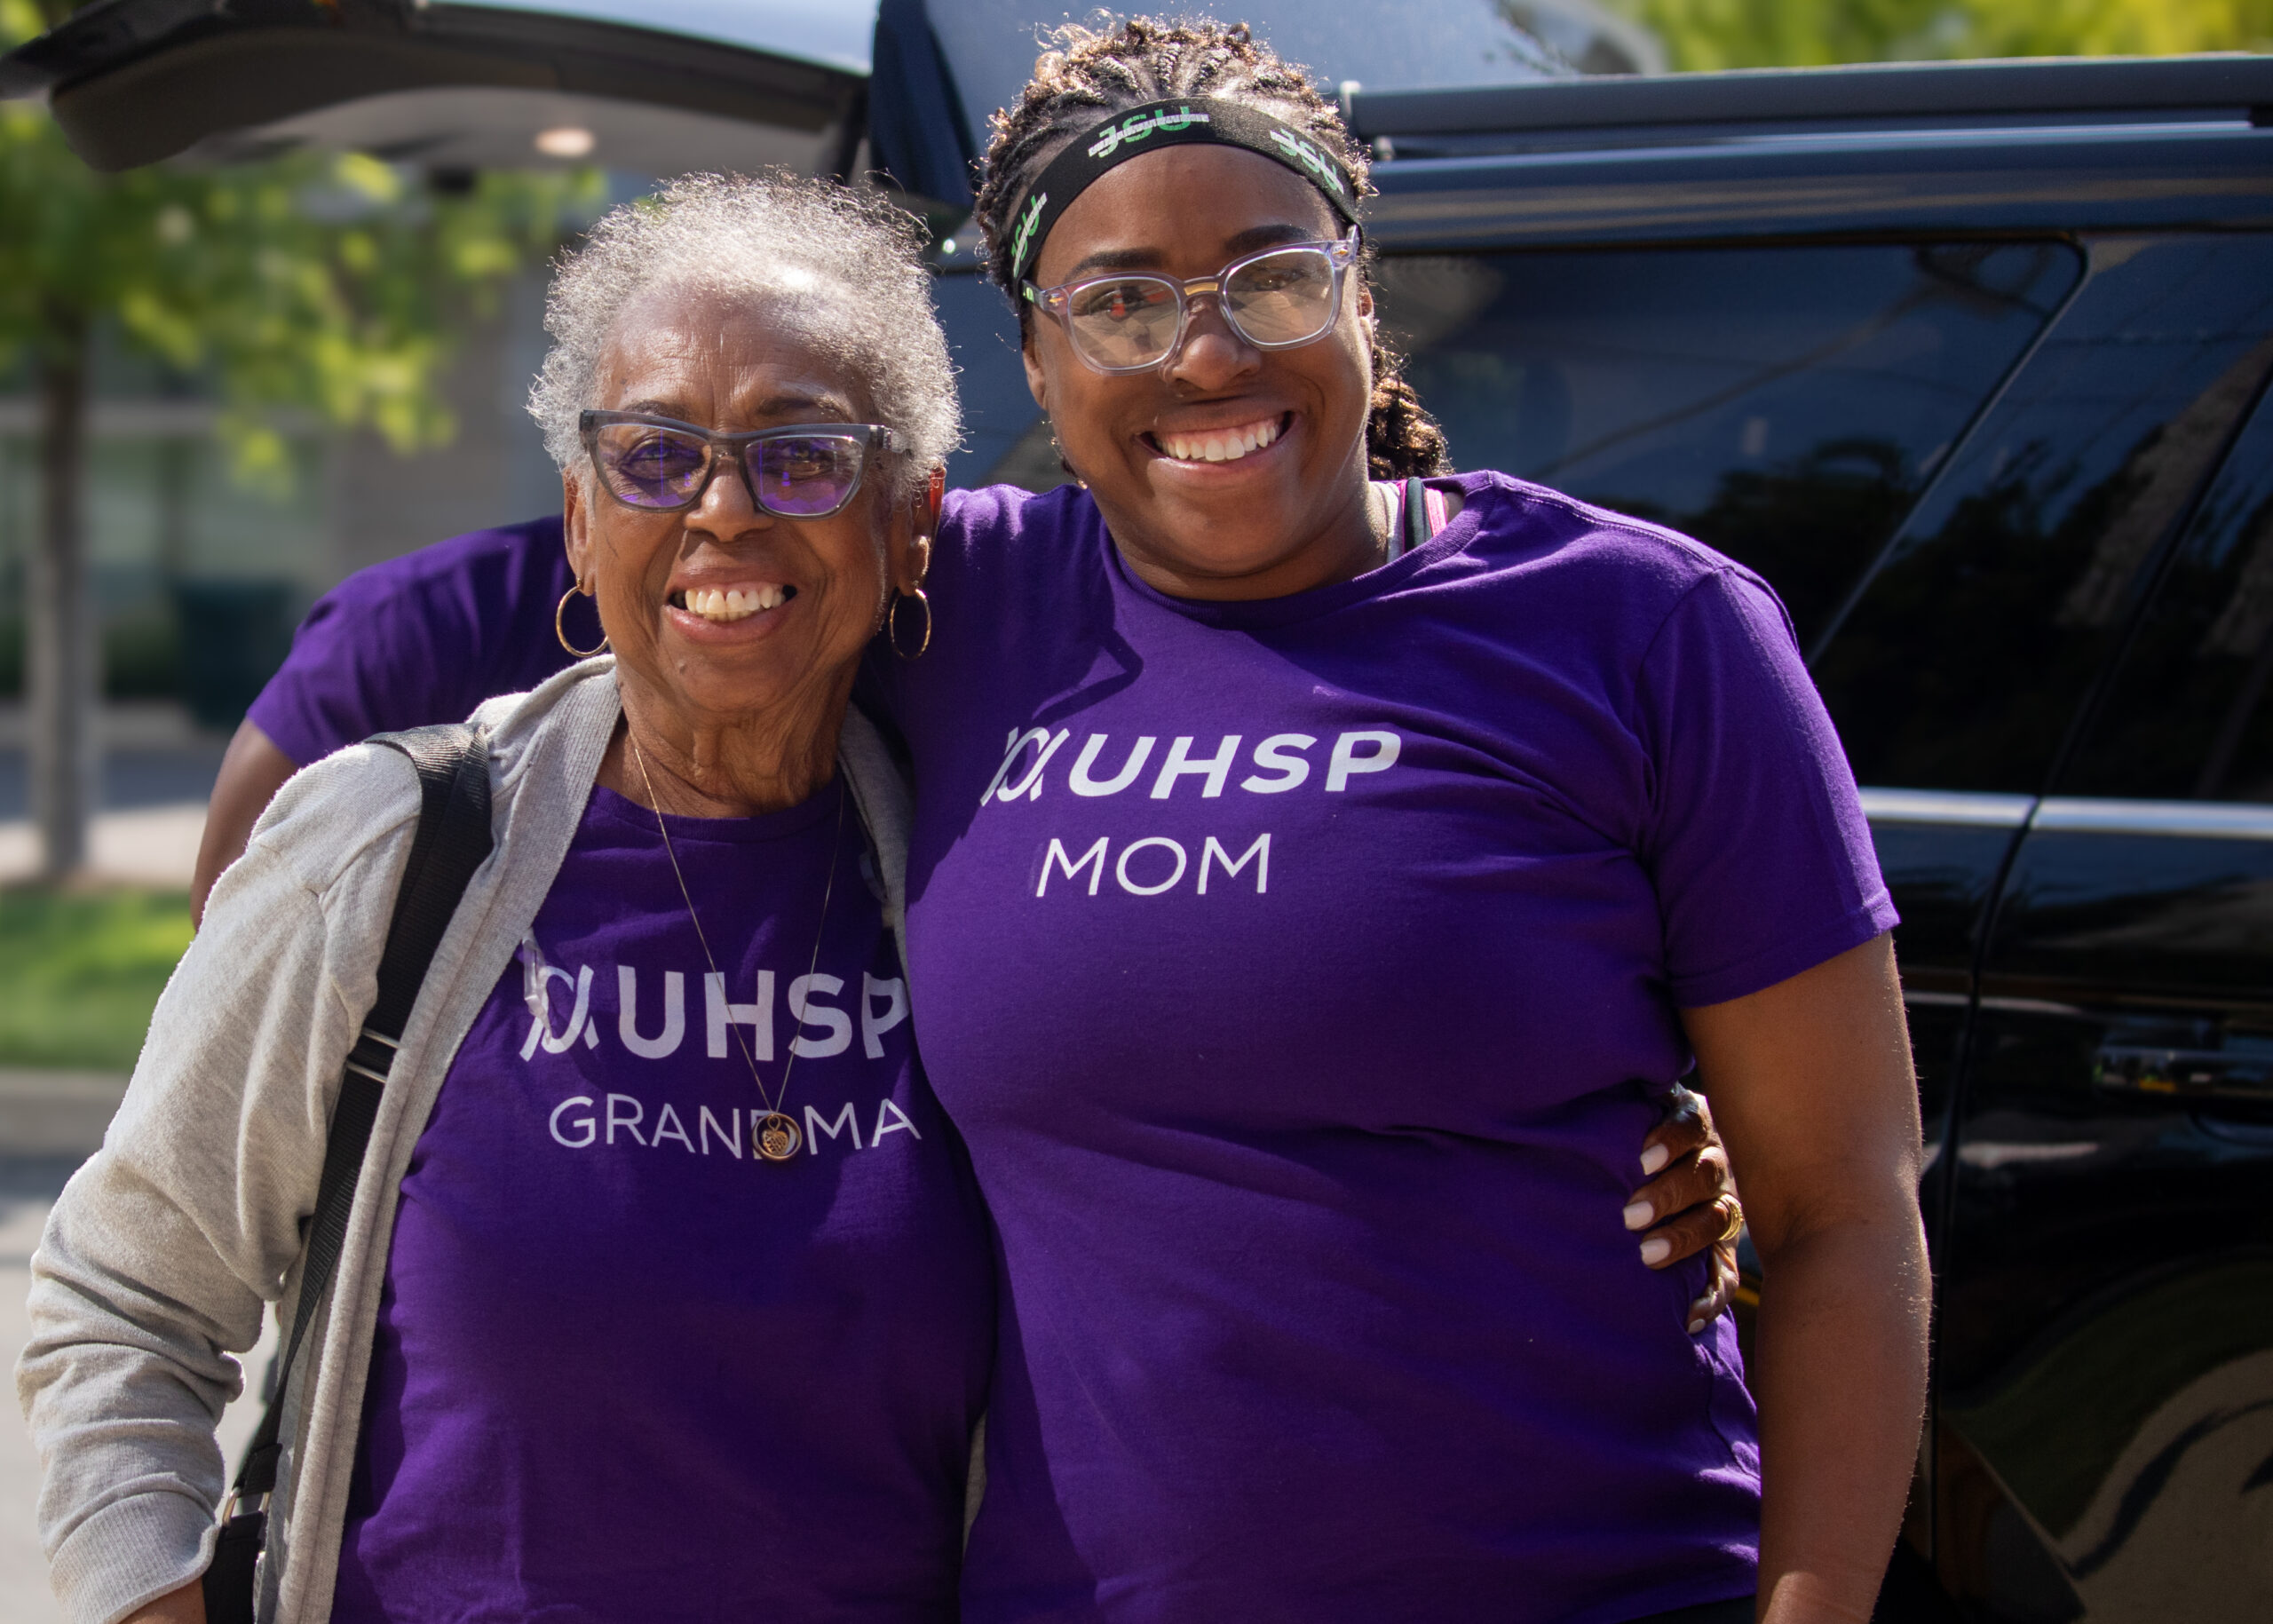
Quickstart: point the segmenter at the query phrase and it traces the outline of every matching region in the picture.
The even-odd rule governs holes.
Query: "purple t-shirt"
[[[553,612],[574,581],[564,552],[562,519],[554,516],[458,536],[356,573],[319,599],[296,632],[290,653],[247,714],[290,760],[303,766],[379,732],[463,720],[486,698],[531,689],[573,661],[555,635]],[[564,623],[579,647],[594,647],[601,636],[590,598],[571,601]]]
[[[970,1432],[983,1406],[995,1316],[989,1237],[963,1153],[915,1063],[902,976],[874,893],[860,825],[834,785],[796,809],[745,820],[671,820],[672,839],[725,980],[714,986],[649,811],[598,788],[532,931],[458,1051],[401,1185],[332,1616],[336,1624],[503,1619],[593,1624],[749,1617],[909,1621],[953,1620]],[[799,1046],[784,1107],[804,1129],[804,1147],[786,1165],[754,1156],[749,1126],[761,1104],[736,1034],[775,1089],[792,1044]],[[816,970],[811,970],[832,846],[836,871]],[[545,989],[546,1021],[535,1018],[531,984]]]
[[[1753,574],[1687,539],[1489,473],[1461,479],[1468,506],[1434,541],[1354,581],[1272,601],[1199,605],[1159,595],[1126,571],[1086,493],[991,490],[953,497],[931,582],[936,635],[921,661],[870,666],[911,746],[920,793],[910,878],[917,1020],[930,1077],[968,1145],[998,1231],[1005,1291],[988,1431],[989,1488],[965,1559],[964,1618],[975,1624],[1057,1620],[1613,1620],[1751,1593],[1756,1564],[1759,1452],[1730,1324],[1686,1334],[1705,1264],[1649,1272],[1620,1217],[1658,1101],[1691,1063],[1676,1010],[1755,992],[1873,937],[1895,920],[1846,764],[1776,598]]]

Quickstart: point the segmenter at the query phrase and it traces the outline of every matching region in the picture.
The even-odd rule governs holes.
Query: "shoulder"
[[[1548,487],[1493,471],[1463,475],[1454,481],[1479,521],[1469,551],[1500,567],[1564,572],[1670,608],[1692,590],[1707,580],[1732,577],[1764,592],[1768,585],[1751,570],[1691,537],[1642,518],[1596,506]]]
[[[294,760],[312,762],[376,731],[462,718],[488,694],[529,688],[566,661],[554,638],[554,610],[571,582],[557,516],[462,535],[359,572],[320,598],[295,634],[291,652],[250,709],[249,717]],[[597,629],[571,614],[570,634],[590,639]]]
[[[1013,486],[1000,485],[978,489],[949,492],[943,508],[937,549],[939,563],[981,574],[1014,566],[1046,553],[1063,559],[1075,551],[1065,546],[1069,540],[1103,532],[1096,504],[1083,487],[1069,484],[1039,495]]]
[[[1639,652],[1653,645],[1669,623],[1730,608],[1748,620],[1765,615],[1790,637],[1789,620],[1771,587],[1753,570],[1679,531],[1578,500],[1564,493],[1494,471],[1461,476],[1456,481],[1477,526],[1459,551],[1453,571],[1508,592],[1528,616],[1544,614]]]
[[[400,750],[367,741],[347,746],[298,771],[281,789],[255,827],[246,855],[321,896],[333,892],[353,871],[404,846],[418,816],[422,796],[416,768]],[[528,692],[485,700],[471,719],[485,731],[500,817],[511,821],[534,765],[560,743],[582,746],[568,754],[596,759],[620,712],[612,656],[572,666]]]
[[[458,535],[370,566],[348,577],[325,597],[340,607],[382,608],[408,601],[424,608],[437,599],[457,600],[469,607],[487,606],[482,600],[532,595],[550,599],[558,596],[554,582],[568,579],[561,517],[554,515]]]
[[[1048,504],[1065,493],[1079,494],[1080,487],[1064,486],[1040,495],[1014,485],[1002,484],[980,487],[947,490],[941,511],[942,534],[953,533],[959,537],[1022,527],[1031,518],[1039,518]]]
[[[384,929],[396,879],[408,858],[421,804],[420,785],[411,764],[395,750],[362,742],[335,751],[294,774],[263,812],[242,856],[223,871],[210,894],[203,926],[185,964],[195,963],[206,978],[225,981],[254,964],[287,960],[310,942],[330,941],[352,956],[354,943]],[[327,962],[337,955],[331,948],[315,948]]]
[[[1015,648],[1031,658],[1036,638],[1055,642],[1089,635],[1096,614],[1110,614],[1109,594],[1102,590],[1111,544],[1093,499],[1086,490],[1071,485],[1037,495],[1010,486],[951,494],[942,519],[930,579],[930,600],[937,628],[932,645],[938,668],[963,669],[975,678]],[[937,675],[926,674],[923,685],[943,694]]]
[[[510,785],[519,764],[561,733],[612,733],[622,709],[613,654],[582,661],[556,673],[529,691],[489,697],[475,709],[471,720],[487,733],[495,775]]]
[[[1796,692],[1808,679],[1786,614],[1772,590],[1751,571],[1688,535],[1639,518],[1611,511],[1547,487],[1493,472],[1461,476],[1463,511],[1419,557],[1421,566],[1397,594],[1440,636],[1410,642],[1428,669],[1451,671],[1465,687],[1498,695],[1516,683],[1543,679],[1558,704],[1583,706],[1646,750],[1664,742],[1664,730],[1651,720],[1673,702],[1742,703],[1768,686]]]
[[[508,525],[473,531],[439,542],[369,567],[349,579],[371,582],[376,587],[402,589],[487,568],[508,567],[532,558],[550,558],[564,548],[564,525],[560,515],[550,515]]]
[[[269,870],[275,880],[292,883],[321,896],[331,891],[360,860],[395,843],[418,817],[420,791],[416,771],[399,751],[366,742],[347,746],[300,770],[282,787],[257,822],[244,857],[223,876],[224,887],[252,878],[252,871]]]
[[[353,573],[318,599],[297,634],[288,669],[347,658],[370,659],[393,668],[431,649],[462,664],[467,649],[515,641],[540,621],[549,623],[554,605],[573,581],[562,542],[562,519],[554,516],[456,536]],[[431,676],[414,668],[400,671],[407,682]]]

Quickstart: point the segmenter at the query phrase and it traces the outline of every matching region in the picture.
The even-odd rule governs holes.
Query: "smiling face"
[[[1253,598],[1292,593],[1358,574],[1377,560],[1379,544],[1366,499],[1365,435],[1372,384],[1369,353],[1371,299],[1352,273],[1334,327],[1319,341],[1289,350],[1258,351],[1227,326],[1212,297],[1200,297],[1183,347],[1161,365],[1138,373],[1104,375],[1083,363],[1054,319],[1037,315],[1029,324],[1025,360],[1034,398],[1051,416],[1065,458],[1089,487],[1116,543],[1136,574],[1161,590],[1192,598]],[[1345,229],[1315,189],[1294,172],[1258,154],[1227,147],[1187,144],[1125,162],[1093,183],[1058,218],[1031,279],[1044,288],[1114,271],[1149,271],[1181,280],[1210,276],[1233,259],[1287,242],[1336,240]]]
[[[848,692],[859,655],[880,621],[890,588],[920,581],[925,544],[915,533],[915,503],[896,499],[896,458],[875,452],[855,496],[827,519],[782,519],[756,507],[736,467],[719,467],[693,509],[664,514],[626,507],[602,489],[588,464],[565,482],[569,556],[580,581],[592,583],[633,723],[659,729],[674,758],[701,757],[696,738],[727,728],[782,733],[820,725]],[[651,299],[619,325],[601,367],[595,404],[601,409],[649,413],[730,433],[790,424],[876,422],[868,392],[813,341],[810,300],[678,294]]]

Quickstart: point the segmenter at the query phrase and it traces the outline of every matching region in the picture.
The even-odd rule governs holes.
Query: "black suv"
[[[1461,466],[1494,466],[1682,529],[1762,571],[1784,597],[1849,752],[1905,921],[1898,936],[1932,1165],[1922,1196],[1937,1279],[1936,1380],[1912,1512],[1881,1616],[2035,1621],[2273,1620],[2273,58],[1988,64],[1588,80],[1405,93],[1343,89],[1350,123],[1380,158],[1368,224],[1384,313]],[[421,6],[367,59],[352,31],[283,42],[335,62],[313,90],[249,69],[246,113],[232,120],[211,89],[230,59],[217,8],[125,3],[102,9],[153,24],[37,59],[82,149],[135,162],[288,113],[321,136],[325,99],[395,105],[425,81],[667,99],[608,66],[630,37],[574,23],[515,44],[478,7]],[[708,74],[698,107],[710,122],[773,117],[816,164],[875,154],[920,192],[962,188],[953,78],[918,5],[886,0],[871,83],[791,63],[735,72],[716,46],[642,72],[666,86]],[[1008,310],[949,232],[939,283],[975,429],[956,479],[1058,478],[1018,368]],[[181,72],[168,75],[169,16],[192,12]]]
[[[1495,466],[1680,528],[1760,570],[1782,594],[1847,747],[1905,922],[1897,933],[1932,1164],[1923,1195],[1939,1308],[1931,1421],[1906,1542],[1965,1615],[2012,1621],[2273,1620],[2273,59],[1843,70],[1545,85],[1514,91],[1352,97],[1353,123],[1383,156],[1371,221],[1386,306],[1461,465]]]

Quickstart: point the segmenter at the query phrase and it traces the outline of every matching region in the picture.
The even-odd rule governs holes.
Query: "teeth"
[[[694,589],[677,595],[683,607],[715,623],[727,623],[778,607],[787,600],[788,592],[779,585],[748,589]]]
[[[1274,417],[1239,429],[1215,432],[1201,435],[1160,435],[1158,442],[1171,458],[1186,461],[1224,462],[1235,460],[1271,445],[1279,435],[1279,421]]]

